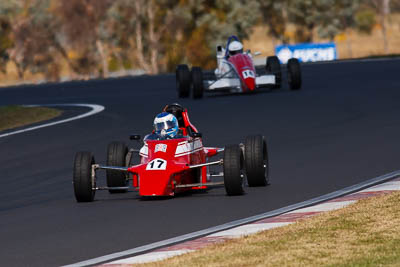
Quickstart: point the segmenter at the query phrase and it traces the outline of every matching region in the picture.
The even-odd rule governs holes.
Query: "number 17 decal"
[[[146,167],[146,170],[166,170],[167,162],[166,160],[160,158],[156,158],[148,163]]]

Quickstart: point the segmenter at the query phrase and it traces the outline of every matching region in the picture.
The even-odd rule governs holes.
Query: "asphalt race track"
[[[328,193],[389,172],[400,169],[400,75],[400,59],[363,62],[346,62],[330,64],[313,64],[303,66],[303,90],[289,91],[286,84],[281,90],[249,95],[208,96],[198,101],[190,99],[177,100],[174,75],[144,76],[129,78],[16,87],[0,89],[0,105],[21,104],[85,103],[105,105],[105,111],[84,119],[7,137],[0,138],[0,266],[56,266],[73,263],[132,248],[272,210]],[[268,138],[272,185],[261,188],[246,188],[246,195],[228,198],[223,187],[213,189],[205,193],[180,196],[170,199],[141,201],[134,192],[112,196],[105,192],[97,192],[95,203],[76,203],[71,182],[73,158],[76,151],[87,150],[94,152],[97,162],[104,163],[107,144],[114,140],[123,140],[135,146],[127,137],[132,133],[146,134],[151,131],[153,118],[165,104],[178,101],[189,109],[190,119],[203,134],[205,146],[215,146],[243,142],[246,135],[261,133]],[[84,108],[66,108],[64,116],[71,116],[88,111]]]

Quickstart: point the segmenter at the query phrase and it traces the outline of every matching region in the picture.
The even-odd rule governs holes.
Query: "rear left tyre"
[[[292,58],[288,61],[287,65],[288,77],[288,83],[291,90],[298,90],[300,89],[302,84],[301,69],[299,61],[295,58]]]
[[[268,56],[266,60],[266,69],[267,73],[274,74],[275,76],[275,84],[273,88],[276,89],[277,89],[281,88],[282,74],[280,62],[277,56]]]
[[[203,85],[203,76],[202,69],[199,67],[192,67],[191,75],[192,80],[193,98],[198,99],[203,97],[204,88]]]
[[[178,95],[178,97],[183,98],[189,97],[191,84],[191,77],[189,69],[187,65],[185,64],[181,64],[177,66],[176,71],[176,84]]]
[[[90,152],[78,152],[75,156],[74,162],[73,179],[73,184],[75,197],[78,202],[91,202],[94,200],[95,192],[95,181],[91,175],[92,165],[96,163],[93,156]]]
[[[242,151],[238,145],[231,145],[225,147],[224,154],[223,165],[224,179],[224,183],[227,195],[231,196],[238,195],[242,195],[244,192],[243,186],[244,182],[244,178],[243,163],[244,159]]]
[[[260,135],[256,135],[247,137],[245,141],[245,165],[248,185],[252,187],[257,186],[266,186],[269,182],[269,166],[268,157],[267,144],[264,137]]]
[[[113,142],[108,145],[107,152],[107,166],[126,167],[127,165],[126,158],[128,151],[127,146],[122,142]],[[106,170],[106,178],[108,187],[126,187],[128,184],[127,174],[123,172],[114,170]],[[126,190],[110,189],[109,192],[112,193],[123,193],[128,191]]]

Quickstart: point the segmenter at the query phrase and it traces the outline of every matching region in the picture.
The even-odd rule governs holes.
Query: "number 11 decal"
[[[244,79],[251,78],[255,78],[254,72],[250,70],[246,70],[242,72],[242,73]]]

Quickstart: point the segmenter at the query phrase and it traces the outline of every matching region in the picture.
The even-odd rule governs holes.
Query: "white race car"
[[[253,62],[253,55],[256,56],[261,53],[257,52],[252,55],[249,51],[243,52],[243,47],[236,36],[232,36],[228,38],[226,48],[220,45],[217,46],[217,62],[218,66],[214,73],[204,73],[200,67],[194,67],[189,72],[189,67],[183,64],[178,66],[176,70],[176,84],[179,97],[189,97],[191,90],[193,98],[202,98],[204,91],[209,92],[224,91],[234,93],[256,92],[258,89],[267,88],[275,89],[281,87],[282,73],[279,59],[275,56],[271,56],[267,58],[265,68],[263,72],[257,72]],[[299,62],[295,57],[288,61],[287,68],[287,78],[290,89],[297,90],[301,88],[301,68]]]

